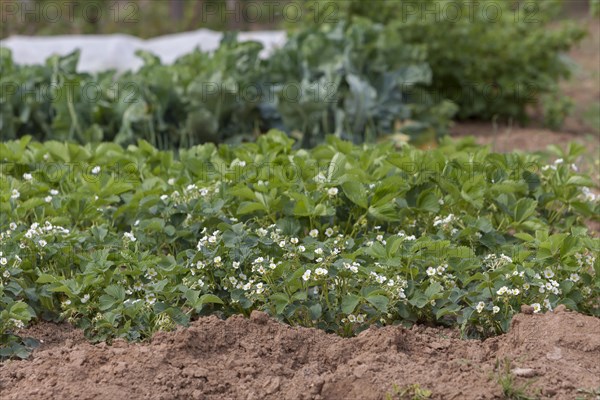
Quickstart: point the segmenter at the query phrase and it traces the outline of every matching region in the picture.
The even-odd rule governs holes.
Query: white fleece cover
[[[135,51],[139,49],[149,51],[158,56],[163,63],[170,64],[180,57],[191,52],[197,47],[204,51],[212,51],[218,48],[223,33],[206,29],[202,29],[194,31],[162,36],[146,40],[131,36],[119,34],[107,35],[79,35],[47,36],[41,37],[16,35],[0,41],[0,46],[11,49],[14,62],[18,64],[43,64],[47,58],[54,54],[65,55],[77,49],[82,50],[78,67],[78,72],[95,72],[111,69],[115,69],[121,72],[128,70],[137,70],[143,64],[142,60],[135,56]],[[252,31],[239,33],[238,40],[243,41],[257,41],[262,43],[264,47],[261,57],[266,57],[276,48],[282,46],[285,42],[287,34],[283,31]]]

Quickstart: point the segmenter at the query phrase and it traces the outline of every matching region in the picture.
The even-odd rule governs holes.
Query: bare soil
[[[0,391],[2,400],[41,399],[219,399],[311,399],[354,400],[385,399],[394,384],[403,387],[415,384],[432,392],[432,399],[505,399],[499,380],[509,364],[515,380],[513,390],[529,383],[526,393],[544,398],[562,399],[587,398],[585,392],[600,388],[600,320],[561,309],[544,315],[520,314],[514,317],[509,333],[483,341],[460,339],[459,330],[418,326],[408,329],[398,326],[371,328],[352,338],[343,338],[314,329],[287,326],[271,319],[264,313],[254,311],[249,319],[238,315],[223,321],[214,316],[203,318],[173,332],[156,334],[150,343],[138,344],[117,341],[112,345],[88,343],[80,332],[65,325],[39,324],[23,332],[45,341],[29,360],[8,362],[0,366]]]

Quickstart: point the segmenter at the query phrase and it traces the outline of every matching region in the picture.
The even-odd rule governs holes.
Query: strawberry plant
[[[36,142],[29,137],[1,143],[0,194],[0,330],[3,357],[24,355],[18,338],[19,328],[31,319],[66,320],[84,329],[92,340],[109,340],[116,337],[138,340],[212,312],[224,316],[260,310],[290,324],[316,327],[343,335],[352,335],[371,325],[428,322],[462,327],[464,334],[480,337],[506,331],[512,315],[524,304],[532,305],[535,312],[545,312],[561,304],[585,314],[598,315],[600,241],[586,227],[586,221],[599,219],[600,204],[593,181],[573,166],[583,149],[572,144],[547,166],[537,154],[496,154],[470,140],[442,142],[440,148],[426,152],[407,146],[397,151],[392,144],[356,145],[331,136],[313,150],[294,150],[294,141],[281,132],[273,131],[252,143],[216,146],[209,143],[176,152],[162,151],[141,140],[125,148],[113,143],[79,145],[54,141]]]

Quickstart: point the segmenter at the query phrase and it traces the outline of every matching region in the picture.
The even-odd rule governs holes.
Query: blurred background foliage
[[[294,29],[329,20],[358,16],[362,16],[377,22],[388,23],[402,18],[404,9],[413,13],[412,5],[431,3],[436,0],[282,0],[275,1],[239,0],[88,0],[76,2],[78,8],[71,18],[66,18],[69,6],[61,5],[63,18],[54,18],[56,4],[69,3],[69,0],[3,0],[3,18],[0,27],[0,38],[15,35],[111,34],[120,33],[145,38],[204,28],[219,30],[263,30],[287,28]],[[512,8],[519,4],[536,3],[540,8],[539,16],[555,18],[587,10],[593,15],[600,15],[600,0],[497,0],[497,4],[504,3]],[[18,10],[46,10],[50,18],[41,18],[32,14],[23,18],[13,16],[6,4],[16,4]],[[251,18],[238,18],[224,11],[248,9]],[[302,7],[301,15],[297,15],[298,7]]]
[[[68,0],[12,0],[11,3],[20,3],[18,10],[35,10],[46,11],[50,18],[41,18],[31,15],[26,18],[6,18],[0,29],[0,33],[3,38],[12,34],[31,35],[96,34],[106,34],[121,33],[143,38],[148,38],[168,34],[205,28],[216,30],[244,30],[279,29],[284,18],[280,13],[276,13],[270,1],[234,0],[91,0],[79,1],[72,18],[68,17]],[[56,4],[61,4],[62,18],[54,18]],[[275,2],[282,4],[281,10],[288,3],[301,4],[293,0],[283,0]],[[243,18],[242,9],[248,13],[249,18]],[[227,14],[227,10],[237,10],[238,12]]]
[[[111,74],[88,75],[75,73],[76,55],[49,60],[45,66],[23,68],[12,64],[10,54],[2,54],[3,82],[18,83],[19,88],[40,87],[56,82],[83,85],[91,82],[104,89],[101,103],[58,95],[59,100],[19,95],[19,91],[0,100],[0,123],[3,140],[29,134],[45,139],[56,138],[81,141],[104,140],[133,143],[141,136],[160,148],[186,146],[207,141],[240,140],[274,127],[299,136],[306,147],[316,145],[330,132],[357,142],[375,140],[378,136],[402,133],[416,140],[445,134],[450,120],[499,120],[526,123],[533,107],[542,111],[545,126],[558,130],[574,103],[559,90],[559,82],[570,76],[575,65],[565,54],[586,35],[584,26],[564,18],[574,12],[598,13],[598,1],[523,0],[519,1],[480,0],[474,3],[451,0],[282,0],[277,2],[242,0],[141,0],[135,1],[95,0],[77,3],[82,8],[70,18],[50,18],[58,0],[23,0],[10,2],[31,13],[11,18],[4,7],[2,37],[15,33],[32,35],[124,33],[144,38],[202,28],[225,30],[287,29],[291,34],[288,43],[265,61],[258,60],[259,47],[238,45],[228,38],[215,54],[192,53],[172,66],[164,66],[150,54],[142,55],[147,65],[140,71],[120,78],[136,84],[136,101],[131,105],[111,95],[108,89],[117,78]],[[255,85],[276,96],[270,99],[247,100],[237,91]],[[291,83],[299,87],[305,101],[289,101],[280,89]],[[202,92],[202,83],[215,82],[223,89],[211,97]],[[314,94],[314,87],[331,87],[330,100]]]

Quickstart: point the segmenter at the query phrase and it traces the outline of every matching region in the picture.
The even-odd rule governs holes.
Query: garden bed
[[[598,184],[600,177],[598,47],[599,21],[580,20],[590,34],[570,55],[582,66],[562,89],[575,100],[574,111],[559,132],[548,130],[537,106],[528,104],[534,123],[525,129],[501,118],[492,122],[458,122],[451,136],[477,135],[474,141],[414,141],[421,150],[398,143],[356,146],[333,138],[311,150],[301,150],[278,131],[261,137],[256,144],[206,145],[173,153],[155,148],[132,133],[152,131],[132,119],[128,149],[108,143],[78,145],[24,140],[0,143],[4,161],[0,173],[0,226],[4,239],[0,261],[0,359],[0,394],[2,399],[350,399],[600,399],[600,294],[598,251],[600,230]],[[240,58],[225,51],[210,69],[227,71],[228,60]],[[75,131],[59,117],[50,137],[63,141],[60,132]],[[169,71],[148,58],[148,71]],[[283,107],[282,113],[293,119],[295,110]],[[141,83],[158,81],[149,72]],[[42,320],[69,321],[58,325]],[[281,172],[302,172],[291,177]],[[298,143],[313,146],[311,139]]]

